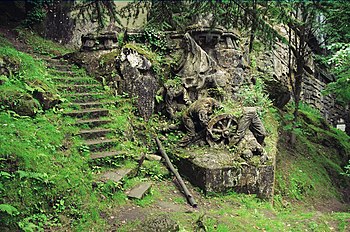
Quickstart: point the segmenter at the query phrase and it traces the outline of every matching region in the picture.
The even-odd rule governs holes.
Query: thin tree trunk
[[[252,15],[252,24],[250,33],[249,48],[249,54],[251,53],[253,49],[253,45],[255,37],[255,35],[257,27],[257,13],[256,6],[256,2],[255,0],[251,3],[253,4]]]

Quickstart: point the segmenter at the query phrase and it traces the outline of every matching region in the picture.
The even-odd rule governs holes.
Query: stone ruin
[[[273,197],[275,166],[275,154],[269,154],[265,151],[263,142],[259,141],[254,130],[245,127],[243,135],[237,140],[233,139],[240,127],[241,119],[225,113],[218,114],[208,113],[206,122],[195,129],[194,143],[200,147],[187,147],[173,152],[180,173],[188,177],[191,182],[203,189],[206,193],[232,191],[256,194],[264,199]],[[201,99],[213,98],[219,102],[228,101],[235,101],[237,92],[241,85],[252,82],[250,70],[243,47],[240,43],[240,36],[238,32],[233,30],[227,30],[221,27],[210,27],[202,23],[197,23],[187,28],[186,33],[166,32],[170,40],[173,53],[180,57],[178,64],[173,70],[179,80],[165,82],[163,88],[163,95],[165,104],[164,111],[172,120],[179,117],[179,113],[188,110],[192,104]],[[141,116],[147,120],[155,110],[156,105],[155,97],[161,88],[155,73],[152,69],[152,64],[146,56],[130,48],[118,49],[118,34],[110,32],[99,35],[88,35],[82,37],[82,51],[88,54],[94,54],[99,51],[103,53],[117,51],[121,54],[116,57],[116,64],[117,75],[111,80],[118,93],[127,93],[131,97],[137,97],[136,104]],[[275,105],[281,107],[288,103],[291,97],[288,85],[287,70],[282,44],[277,44],[271,52],[266,52],[258,59],[258,70],[273,77],[267,81],[267,88]],[[303,89],[303,99],[326,114],[332,110],[337,111],[333,104],[334,100],[330,96],[322,97],[320,93],[324,87],[325,83],[315,78],[305,78]],[[140,32],[129,32],[129,35],[141,35]],[[331,113],[330,122],[336,113]]]
[[[82,43],[81,50],[84,51],[110,50],[113,49],[120,47],[118,45],[118,36],[117,32],[111,31],[110,31],[103,33],[99,34],[95,34],[89,33],[91,34],[83,35],[81,38]]]
[[[176,117],[176,112],[187,108],[187,112],[196,107],[197,112],[191,112],[193,123],[192,137],[183,141],[187,145],[193,142],[201,148],[191,146],[178,150],[172,154],[175,158],[180,173],[186,176],[194,184],[203,189],[205,193],[216,192],[226,192],[232,190],[239,192],[255,194],[263,198],[269,198],[273,196],[275,154],[267,154],[262,145],[257,140],[249,128],[252,119],[248,118],[249,124],[244,130],[239,127],[244,116],[240,119],[225,113],[211,114],[209,105],[198,106],[199,102],[214,99],[219,102],[235,100],[237,91],[241,85],[250,82],[249,67],[239,44],[239,34],[234,31],[225,31],[222,27],[214,28],[192,25],[182,37],[175,35],[178,43],[175,47],[182,48],[182,58],[176,73],[181,79],[181,83],[176,88],[166,85],[166,109],[170,117]],[[234,137],[240,131],[245,134],[235,141]],[[202,118],[207,118],[207,123],[198,123]],[[187,129],[192,126],[186,126],[186,120],[183,120]],[[204,146],[206,143],[210,147]]]
[[[225,30],[219,27],[213,28],[203,26],[193,25],[183,34],[171,33],[167,34],[171,40],[173,49],[181,58],[174,70],[180,81],[176,84],[165,82],[164,87],[165,111],[170,118],[176,118],[179,113],[200,99],[215,98],[218,102],[234,100],[236,92],[242,84],[250,82],[249,77],[249,67],[239,43],[239,32]],[[210,115],[209,127],[201,128],[206,130],[205,136],[195,141],[202,145],[205,143],[211,146],[204,152],[191,146],[175,152],[170,155],[177,156],[177,165],[180,172],[187,177],[194,184],[200,187],[206,192],[223,192],[233,190],[240,192],[256,194],[264,198],[270,198],[273,194],[274,172],[274,155],[267,154],[263,147],[256,139],[249,129],[244,130],[244,135],[234,144],[236,151],[232,152],[227,148],[229,140],[238,129],[239,119],[227,114]],[[96,57],[100,54],[116,51],[120,53],[116,58],[117,75],[112,82],[118,93],[126,93],[131,97],[137,97],[136,102],[140,115],[147,120],[155,110],[155,96],[160,87],[150,61],[143,55],[132,49],[124,48],[120,50],[116,33],[105,33],[100,35],[88,35],[82,37],[82,46],[81,50],[85,57]],[[85,63],[91,66],[91,61]],[[222,127],[223,122],[226,127]]]

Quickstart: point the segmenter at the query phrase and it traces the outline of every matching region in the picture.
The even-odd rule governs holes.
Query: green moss
[[[52,41],[45,39],[41,37],[34,32],[27,29],[21,28],[19,28],[15,31],[17,31],[18,35],[19,38],[26,42],[26,44],[32,47],[33,51],[43,55],[56,56],[62,55],[74,51],[70,49],[69,49],[65,46],[57,44]]]
[[[11,43],[5,38],[1,35],[0,36],[0,47],[13,47],[12,43]]]
[[[11,47],[0,47],[0,58],[5,64],[7,71],[2,79],[2,83],[0,91],[3,101],[1,101],[0,105],[8,109],[12,109],[18,113],[20,108],[30,108],[34,109],[30,111],[26,110],[26,113],[22,113],[22,115],[34,115],[40,107],[37,104],[39,100],[45,110],[52,104],[47,101],[54,102],[59,100],[59,96],[55,85],[50,79],[51,75],[47,73],[46,68],[42,62],[35,59],[29,55],[18,51]],[[40,96],[42,96],[45,95],[47,103],[43,101]],[[24,104],[24,101],[28,101],[28,104]]]
[[[120,55],[120,51],[118,50],[116,51],[115,51],[101,55],[100,60],[100,64],[105,65],[107,65],[111,63],[114,63],[117,56],[118,57]]]
[[[300,109],[299,130],[302,132],[297,135],[297,143],[294,150],[289,150],[287,146],[279,146],[279,158],[277,164],[277,171],[276,180],[278,193],[288,198],[293,199],[308,201],[312,199],[328,199],[341,197],[338,189],[343,187],[350,182],[340,175],[344,162],[344,158],[349,156],[348,152],[350,143],[349,137],[344,133],[336,129],[330,127],[320,115],[319,112],[306,105],[302,105]],[[286,143],[283,140],[279,143]]]

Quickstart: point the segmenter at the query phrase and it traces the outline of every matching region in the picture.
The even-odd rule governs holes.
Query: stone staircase
[[[57,84],[58,89],[62,95],[69,103],[63,103],[61,107],[66,108],[64,112],[65,115],[76,119],[75,125],[80,128],[79,132],[73,136],[78,136],[82,139],[84,144],[90,152],[90,160],[96,160],[125,154],[125,151],[117,150],[118,140],[114,131],[109,126],[113,121],[110,114],[113,107],[111,107],[115,101],[112,96],[112,94],[105,90],[101,84],[91,77],[83,77],[79,76],[73,71],[73,67],[65,61],[52,59],[46,59],[50,73],[55,76],[53,81]],[[134,170],[127,168],[121,168],[103,172],[95,178],[99,181],[104,182],[108,181],[119,182],[132,174]],[[140,199],[151,187],[151,183],[141,183],[134,188],[128,191],[130,198],[136,198]]]

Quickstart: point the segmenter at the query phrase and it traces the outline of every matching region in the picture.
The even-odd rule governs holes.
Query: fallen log
[[[195,208],[197,207],[197,204],[194,199],[192,195],[187,188],[184,182],[176,169],[175,169],[166,153],[165,152],[159,139],[157,137],[155,138],[159,151],[163,157],[166,162],[167,165],[170,170],[175,176],[185,195],[190,205]]]

